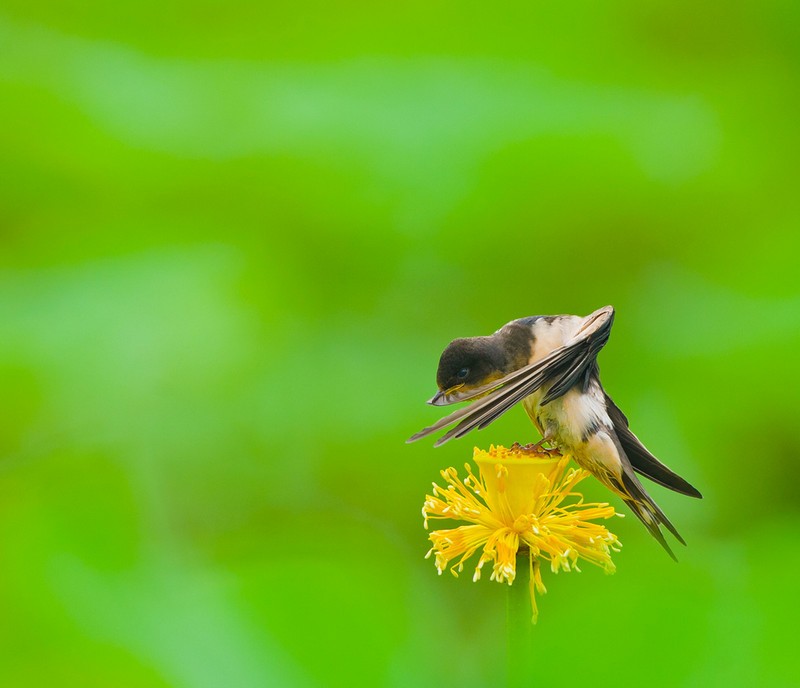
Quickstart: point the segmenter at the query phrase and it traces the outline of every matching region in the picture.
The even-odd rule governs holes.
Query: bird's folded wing
[[[422,430],[406,441],[411,442],[418,440],[454,423],[459,422],[437,441],[434,446],[439,446],[455,437],[460,437],[476,428],[483,429],[517,403],[547,383],[551,386],[542,404],[548,403],[562,395],[582,379],[586,383],[594,367],[597,354],[608,339],[613,318],[613,311],[605,312],[576,334],[574,338],[565,345],[556,349],[542,359],[474,391],[466,400],[474,400],[469,405],[450,414],[433,425]]]
[[[658,460],[641,442],[635,434],[630,430],[627,418],[607,393],[605,396],[605,401],[607,410],[622,448],[634,471],[648,478],[653,481],[679,493],[698,498],[703,498],[699,490]]]

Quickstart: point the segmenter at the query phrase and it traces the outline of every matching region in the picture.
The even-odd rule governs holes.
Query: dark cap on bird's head
[[[451,342],[445,349],[440,358],[436,378],[439,391],[428,403],[435,405],[446,405],[460,400],[476,389],[501,377],[507,372],[508,354],[499,338],[493,335],[458,339]]]

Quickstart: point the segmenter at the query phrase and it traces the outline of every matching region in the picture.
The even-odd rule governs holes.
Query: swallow
[[[630,429],[628,419],[605,391],[600,381],[597,356],[608,340],[615,313],[613,307],[605,306],[584,317],[572,315],[532,316],[511,321],[491,335],[456,339],[446,347],[440,358],[436,377],[438,390],[428,403],[438,407],[465,401],[471,402],[409,438],[410,443],[453,425],[434,445],[438,446],[476,429],[483,429],[519,402],[541,434],[540,448],[545,442],[562,454],[570,456],[622,499],[673,559],[677,560],[659,526],[664,525],[681,544],[686,544],[676,528],[645,490],[637,474],[681,494],[702,499],[700,491],[657,459]]]

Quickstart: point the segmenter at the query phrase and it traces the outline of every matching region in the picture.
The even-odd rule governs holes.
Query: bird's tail
[[[623,472],[620,492],[624,502],[630,507],[633,512],[642,522],[650,533],[677,563],[677,558],[666,541],[659,525],[664,525],[682,545],[686,544],[684,540],[675,527],[660,508],[647,493],[644,488],[636,477]]]

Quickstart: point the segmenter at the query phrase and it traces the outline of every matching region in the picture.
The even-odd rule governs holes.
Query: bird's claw
[[[563,456],[557,448],[545,448],[541,445],[546,441],[544,439],[539,442],[522,445],[516,441],[512,446],[511,449],[520,451],[526,453],[533,454],[540,457],[555,458],[559,458]]]

